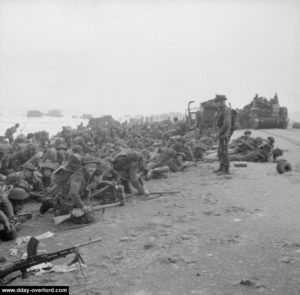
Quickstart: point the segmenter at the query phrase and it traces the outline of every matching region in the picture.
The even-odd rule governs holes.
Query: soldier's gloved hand
[[[71,213],[74,217],[78,217],[83,216],[85,212],[84,211],[83,209],[79,208],[74,208]]]
[[[83,208],[84,213],[87,213],[92,211],[92,210],[91,206],[89,206],[85,205]]]

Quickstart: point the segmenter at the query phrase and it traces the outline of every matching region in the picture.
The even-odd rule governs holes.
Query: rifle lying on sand
[[[179,191],[160,191],[156,192],[150,192],[149,195],[160,195],[158,196],[164,195],[168,195],[177,194],[181,192]]]
[[[75,253],[75,257],[69,265],[71,265],[77,262],[84,263],[82,258],[79,253],[79,248],[88,245],[101,241],[102,239],[100,238],[81,244],[68,248],[51,253],[45,254],[37,255],[37,249],[39,242],[36,238],[32,237],[31,238],[28,243],[27,248],[27,258],[15,262],[0,270],[0,279],[4,278],[8,275],[12,273],[17,271],[21,271],[23,280],[27,276],[28,272],[27,270],[36,265],[53,261],[53,260],[64,257],[72,253]]]
[[[92,207],[92,211],[98,211],[107,208],[119,206],[123,206],[125,204],[123,200],[122,201],[114,203],[103,205],[97,205]],[[55,225],[56,225],[60,224],[69,219],[74,215],[70,214],[72,213],[64,215],[54,217],[53,220]]]
[[[142,199],[145,201],[155,199],[165,195],[171,195],[180,193],[180,191],[163,191],[159,192],[150,192],[148,196]],[[153,197],[150,196],[153,195]]]
[[[158,198],[165,195],[171,195],[180,193],[180,191],[159,191],[157,192],[149,192],[149,193],[146,197],[144,194],[144,196],[137,193],[134,193],[130,195],[127,195],[127,199],[128,198],[135,196],[142,196],[141,200],[146,201]],[[150,196],[153,195],[153,197]]]

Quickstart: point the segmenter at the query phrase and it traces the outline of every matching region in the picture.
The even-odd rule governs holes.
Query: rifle
[[[166,195],[177,194],[181,192],[179,191],[162,191],[160,192],[150,192],[149,195]]]
[[[114,182],[102,181],[103,184],[105,184],[105,186],[97,190],[92,193],[90,193],[90,197],[92,198],[104,192],[110,188],[112,187],[116,187],[116,183]]]
[[[17,271],[21,271],[23,280],[28,274],[27,270],[32,267],[39,264],[44,263],[50,262],[57,259],[64,257],[72,253],[75,253],[75,257],[69,265],[71,265],[77,262],[84,262],[78,251],[79,248],[94,243],[99,242],[103,239],[100,238],[81,244],[76,245],[72,247],[57,251],[52,253],[37,255],[37,249],[39,242],[35,237],[31,237],[27,245],[27,258],[15,262],[9,265],[5,268],[0,270],[0,279],[4,278],[8,275],[12,273]]]
[[[160,197],[164,195],[168,195],[177,194],[181,192],[179,191],[165,191],[161,192],[151,192],[149,193],[148,197],[142,197],[144,198],[141,199],[145,201],[155,199]],[[154,195],[154,197],[149,197],[150,196],[150,195]]]
[[[107,208],[118,206],[123,206],[124,204],[124,200],[122,200],[122,201],[114,203],[103,205],[99,205],[92,207],[93,211],[98,211]],[[71,213],[69,214],[58,216],[53,218],[54,224],[56,225],[60,224],[69,219],[73,216]]]

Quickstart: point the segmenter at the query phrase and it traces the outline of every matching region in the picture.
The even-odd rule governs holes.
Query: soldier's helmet
[[[27,199],[29,195],[28,194],[23,188],[13,188],[15,189],[11,190],[8,196],[9,199],[16,200],[23,200]]]
[[[61,143],[62,144],[58,144],[55,148],[57,150],[67,150],[67,148],[65,144]]]
[[[81,145],[74,145],[72,148],[72,152],[75,153],[82,154],[83,153],[83,149]]]
[[[42,164],[41,163],[41,168],[45,169],[49,169],[54,171],[55,170],[58,168],[56,163],[50,162],[46,162]]]
[[[96,157],[92,156],[85,156],[82,161],[82,165],[86,165],[92,163],[101,164],[101,160]]]
[[[22,169],[26,169],[32,171],[36,171],[37,170],[35,166],[33,164],[26,162],[28,163],[23,164],[21,167]]]
[[[275,140],[274,137],[270,136],[266,138],[268,139],[268,141],[272,144],[274,144]]]
[[[224,95],[222,95],[216,94],[216,96],[214,100],[216,102],[226,101],[227,99],[228,98]]]
[[[20,176],[15,174],[12,174],[8,175],[6,180],[9,185],[17,185],[20,180]]]

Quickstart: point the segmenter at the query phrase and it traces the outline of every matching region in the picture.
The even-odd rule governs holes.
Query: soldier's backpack
[[[141,157],[138,152],[132,151],[122,151],[124,152],[120,152],[116,157],[113,163],[113,166],[114,170],[125,170],[129,169],[133,162],[137,162],[141,161]]]

